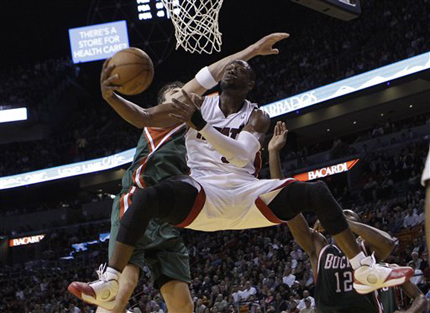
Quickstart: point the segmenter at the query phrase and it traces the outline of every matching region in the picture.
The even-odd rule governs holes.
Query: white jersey
[[[277,179],[267,180],[259,180],[255,176],[261,166],[261,158],[260,153],[243,168],[232,165],[205,140],[200,133],[193,129],[189,129],[186,135],[187,160],[191,175],[198,184],[199,193],[188,217],[177,226],[204,231],[214,231],[232,229],[241,229],[265,227],[283,223],[271,211],[268,205],[286,185],[293,183],[294,179],[281,180]],[[219,106],[219,96],[205,97],[201,110],[203,118],[222,133],[235,139],[246,124],[257,105],[246,100],[240,111],[225,117]]]
[[[255,176],[261,167],[261,155],[258,153],[255,160],[251,161],[243,168],[238,167],[231,164],[217,151],[205,139],[199,132],[194,129],[189,129],[186,136],[187,164],[191,171],[191,177],[196,178],[204,176],[219,175],[224,175],[230,173],[247,176],[251,175]],[[220,97],[217,95],[215,96],[209,96],[205,98],[201,107],[201,112],[204,119],[223,134],[235,139],[243,128],[247,123],[252,113],[258,106],[246,100],[243,106],[239,112],[231,114],[226,117],[219,107],[219,101]]]

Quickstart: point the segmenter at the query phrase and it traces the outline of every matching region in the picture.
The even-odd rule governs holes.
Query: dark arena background
[[[271,138],[275,122],[285,121],[289,130],[287,143],[281,154],[284,176],[306,180],[324,180],[342,207],[356,212],[363,222],[386,232],[395,239],[395,247],[386,262],[415,266],[415,276],[411,279],[425,295],[429,292],[430,274],[424,228],[425,190],[420,181],[429,147],[430,119],[430,0],[361,0],[361,13],[321,9],[321,4],[332,5],[337,1],[243,0],[225,0],[220,12],[219,25],[222,36],[221,52],[194,54],[175,48],[174,28],[159,0],[97,0],[25,1],[1,1],[0,123],[0,312],[95,312],[95,307],[84,303],[66,291],[70,281],[94,281],[99,264],[107,262],[111,207],[114,196],[121,190],[121,178],[131,161],[141,131],[122,120],[101,97],[99,82],[103,60],[74,64],[69,39],[69,29],[125,20],[129,45],[145,50],[154,62],[155,76],[151,87],[142,94],[126,98],[144,107],[155,105],[157,92],[166,82],[192,79],[200,68],[244,48],[271,32],[287,32],[292,36],[276,45],[281,52],[277,55],[253,58],[250,62],[257,75],[256,86],[248,98],[260,105],[271,117],[272,122],[267,141]],[[309,258],[293,239],[286,224],[273,227],[250,230],[207,233],[185,230],[181,231],[190,255],[191,279],[190,289],[195,312],[318,312],[303,305],[305,298],[314,297],[315,283]],[[128,305],[131,312],[168,312],[160,291],[150,284],[149,274],[145,271]],[[263,166],[259,178],[270,178],[266,144],[263,148]],[[406,310],[412,301],[400,290],[397,294],[399,308]],[[317,218],[313,215],[305,215],[311,228]]]

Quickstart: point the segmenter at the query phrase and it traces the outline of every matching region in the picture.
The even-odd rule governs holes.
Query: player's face
[[[181,89],[182,88],[177,87],[175,88],[169,89],[165,91],[164,96],[164,102],[168,103],[172,102],[172,99],[173,97],[178,95]]]
[[[243,61],[234,61],[228,64],[224,72],[221,82],[221,87],[223,90],[230,89],[249,91],[253,88],[254,84],[250,76],[251,69],[247,63]]]

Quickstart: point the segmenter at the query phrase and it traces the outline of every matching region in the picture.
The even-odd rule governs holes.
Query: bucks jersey
[[[159,182],[172,176],[188,174],[188,169],[186,165],[184,137],[185,127],[184,124],[166,129],[145,127],[139,140],[133,162],[124,175],[122,182],[122,191],[115,199],[112,207],[111,226],[109,245],[109,258],[113,253],[115,242],[120,226],[120,218],[131,204],[133,195],[137,188],[143,188],[152,186]],[[156,219],[151,219],[143,237],[139,239],[129,262],[138,266],[144,271],[149,267],[151,274],[151,279],[156,287],[160,288],[165,281],[163,277],[168,277],[172,279],[191,283],[188,252],[180,236],[180,232],[176,227]]]
[[[186,153],[184,141],[185,124],[169,128],[155,128],[145,127],[137,145],[133,162],[124,175],[122,181],[122,187],[120,205],[121,217],[131,204],[133,194],[137,188],[143,188],[154,185],[160,181],[173,176],[188,174],[189,170],[186,164]]]
[[[317,278],[315,292],[315,302],[319,313],[374,313],[383,312],[378,300],[376,291],[367,295],[359,295],[353,288],[353,270],[348,259],[338,247],[334,245],[327,245],[321,251],[319,256]]]
[[[382,305],[384,309],[384,313],[392,313],[396,311],[397,310],[399,310],[396,298],[396,288],[394,287],[384,287],[379,290],[379,294]]]

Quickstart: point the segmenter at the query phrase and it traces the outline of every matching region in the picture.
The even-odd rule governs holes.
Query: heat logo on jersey
[[[241,132],[244,126],[243,124],[242,126],[238,128],[234,128],[224,127],[225,128],[214,127],[215,129],[224,135],[229,137],[233,139],[236,139],[237,135]],[[206,141],[206,139],[199,133],[197,133],[196,138],[199,139]]]

